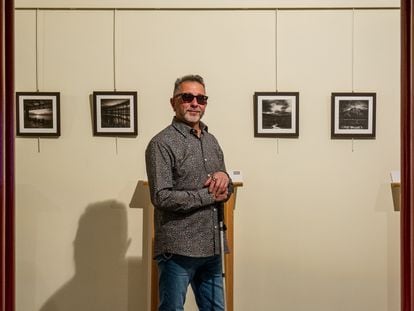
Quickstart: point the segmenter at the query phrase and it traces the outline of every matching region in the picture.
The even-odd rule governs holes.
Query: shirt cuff
[[[199,193],[201,200],[203,206],[210,205],[216,202],[214,197],[210,192],[209,194],[208,188],[202,188]]]

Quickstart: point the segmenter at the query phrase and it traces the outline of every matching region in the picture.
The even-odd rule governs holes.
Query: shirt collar
[[[176,129],[186,137],[187,137],[188,134],[192,134],[192,132],[193,128],[187,124],[179,120],[174,116],[173,121],[172,119],[172,124],[174,127]],[[208,126],[202,122],[200,120],[200,128],[203,134],[204,131],[208,132]]]

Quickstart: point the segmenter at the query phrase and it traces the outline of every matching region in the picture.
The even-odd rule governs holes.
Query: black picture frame
[[[352,92],[336,92],[331,94],[331,139],[375,139],[376,135],[376,92],[360,92],[356,93]]]
[[[254,92],[254,137],[289,138],[299,138],[299,92]]]
[[[137,136],[138,132],[137,127],[137,91],[93,91],[93,134],[96,136]]]
[[[16,136],[43,137],[60,137],[60,92],[16,92]]]

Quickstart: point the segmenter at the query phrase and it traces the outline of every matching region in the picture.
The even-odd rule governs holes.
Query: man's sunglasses
[[[207,103],[208,96],[204,95],[194,95],[190,93],[180,93],[182,94],[177,94],[173,97],[175,98],[180,97],[184,104],[185,103],[190,103],[196,98],[198,104],[202,105],[206,105]]]

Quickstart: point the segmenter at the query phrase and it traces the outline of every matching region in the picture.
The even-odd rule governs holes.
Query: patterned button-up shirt
[[[223,153],[215,137],[209,133],[206,125],[201,123],[202,136],[198,137],[192,128],[174,118],[171,124],[155,136],[148,145],[146,151],[146,164],[151,200],[155,208],[154,213],[154,223],[155,235],[154,256],[164,253],[171,253],[194,257],[205,257],[220,254],[220,242],[218,218],[218,209],[220,204],[215,203],[214,196],[208,192],[208,187],[204,186],[209,174],[219,171],[225,171],[225,167]]]

